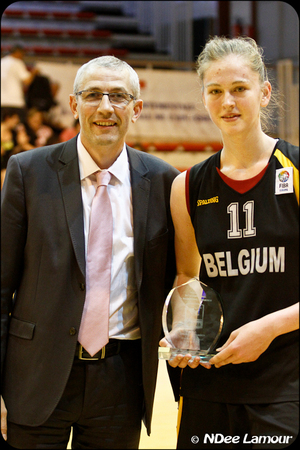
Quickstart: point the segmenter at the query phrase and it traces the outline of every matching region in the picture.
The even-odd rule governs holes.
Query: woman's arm
[[[256,320],[248,323],[233,331],[223,346],[217,350],[219,353],[211,359],[211,364],[218,368],[227,364],[238,364],[257,360],[262,353],[266,350],[274,339],[278,336],[295,330],[299,328],[299,303],[278,311],[271,313]]]
[[[194,230],[187,208],[186,201],[185,186],[186,172],[183,172],[175,178],[172,186],[170,203],[171,205],[171,212],[175,230],[175,251],[176,255],[177,277],[175,283],[176,286],[184,283],[190,279],[199,276],[200,263],[201,261],[196,242]]]
[[[174,286],[179,286],[193,278],[198,277],[200,268],[201,259],[198,250],[193,226],[187,209],[186,200],[185,187],[186,171],[176,177],[172,185],[170,202],[171,206],[171,212],[175,230],[175,246],[177,273]],[[196,357],[192,363],[187,362],[191,359],[191,355],[178,355],[168,362],[173,367],[178,367],[183,368],[188,365],[193,368],[199,366],[200,358]],[[174,311],[174,320],[180,321],[180,310]],[[171,346],[165,338],[160,341],[160,346]]]

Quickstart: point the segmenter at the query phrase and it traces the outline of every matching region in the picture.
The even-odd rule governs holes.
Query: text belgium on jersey
[[[285,272],[285,247],[279,247],[276,251],[276,247],[265,247],[261,248],[241,249],[233,262],[232,251],[209,253],[203,254],[203,260],[205,264],[206,270],[209,277],[215,277],[219,276],[224,277],[238,276],[240,274],[245,275],[256,272],[260,273],[269,272]]]

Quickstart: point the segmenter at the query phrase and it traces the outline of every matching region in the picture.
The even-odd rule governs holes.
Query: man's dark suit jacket
[[[2,193],[2,293],[2,357],[4,362],[3,395],[7,407],[9,420],[18,424],[37,426],[43,423],[51,414],[61,397],[68,379],[73,362],[85,296],[85,248],[83,226],[83,211],[76,138],[66,142],[18,154],[10,158]],[[129,159],[132,191],[135,267],[138,295],[139,317],[142,341],[142,358],[145,407],[144,421],[149,433],[152,412],[158,362],[157,351],[161,330],[161,316],[164,300],[175,278],[174,235],[169,203],[171,184],[178,171],[163,161],[140,151],[127,147]]]

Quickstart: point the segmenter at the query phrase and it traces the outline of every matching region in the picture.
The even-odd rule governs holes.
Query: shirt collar
[[[81,142],[80,133],[77,140],[77,147],[79,162],[80,177],[81,181],[86,178],[89,177],[97,171],[101,170],[95,162]],[[115,177],[122,183],[124,183],[126,178],[127,172],[129,168],[128,158],[126,148],[126,144],[124,143],[123,149],[118,157],[112,165],[108,169],[111,174]]]

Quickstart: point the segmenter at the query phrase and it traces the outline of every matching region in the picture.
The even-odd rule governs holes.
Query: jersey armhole
[[[189,186],[189,180],[191,168],[189,168],[186,172],[185,184],[185,188],[186,204],[189,215],[190,215],[190,203]]]

